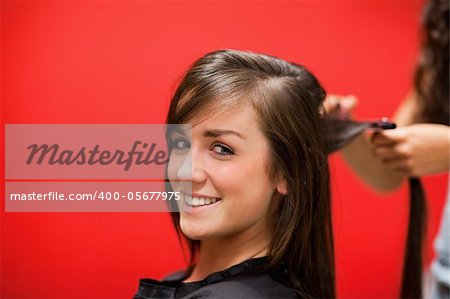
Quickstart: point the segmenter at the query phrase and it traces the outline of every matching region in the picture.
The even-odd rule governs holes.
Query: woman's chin
[[[209,228],[198,225],[187,224],[183,224],[183,222],[180,222],[181,230],[185,236],[186,236],[190,239],[195,240],[202,240],[206,238],[211,235],[211,232]]]

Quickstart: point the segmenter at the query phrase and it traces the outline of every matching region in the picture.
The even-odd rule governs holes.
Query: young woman
[[[210,53],[196,61],[185,75],[171,102],[167,119],[168,124],[192,124],[191,129],[168,130],[167,134],[171,156],[168,168],[169,190],[182,192],[182,199],[179,203],[179,213],[172,213],[173,223],[180,238],[187,242],[190,252],[190,264],[186,270],[174,274],[162,281],[142,279],[136,298],[335,298],[333,243],[332,237],[328,163],[319,109],[326,94],[314,76],[302,66],[270,56],[232,50],[223,50]]]

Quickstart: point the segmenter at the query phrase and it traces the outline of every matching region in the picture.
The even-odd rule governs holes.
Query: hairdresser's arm
[[[383,132],[374,136],[373,140],[374,148],[373,152],[377,158],[382,160],[386,168],[400,174],[409,177],[417,177],[441,173],[449,171],[450,141],[450,130],[448,126],[437,124],[413,124],[415,125],[406,126],[395,130]]]
[[[377,158],[373,153],[373,147],[370,141],[370,136],[366,134],[361,134],[341,151],[342,154],[347,163],[365,183],[374,189],[380,192],[388,192],[396,189],[401,186],[402,183],[405,178],[404,174],[396,172],[385,166],[381,159]]]
[[[417,177],[436,174],[449,171],[450,149],[450,128],[446,125],[418,123],[420,124],[413,124],[413,116],[416,109],[416,101],[413,94],[411,94],[402,104],[399,108],[394,118],[399,127],[398,129],[385,131],[375,135],[371,140],[374,147],[373,152],[376,157],[382,160],[384,165],[389,169],[397,173],[402,174],[407,177]]]
[[[366,135],[361,135],[342,151],[344,158],[360,177],[375,189],[379,191],[389,191],[397,188],[405,178],[436,174],[449,171],[450,165],[450,129],[447,125],[431,124],[412,124],[414,112],[416,108],[413,93],[400,106],[393,120],[400,126],[394,130],[387,130],[377,133],[370,138]]]
[[[362,134],[357,137],[349,144],[340,151],[347,163],[362,180],[374,189],[380,192],[386,192],[391,191],[399,187],[405,178],[404,174],[396,172],[386,167],[382,160],[374,155],[373,151],[374,147],[370,141],[371,135],[370,133],[366,134]],[[338,101],[342,110],[347,111],[349,117],[357,101],[355,97],[349,96],[344,97],[335,95],[329,95],[325,102],[325,110],[329,112],[335,109],[336,104]]]

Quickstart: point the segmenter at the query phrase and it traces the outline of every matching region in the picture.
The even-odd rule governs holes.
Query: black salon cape
[[[161,281],[150,279],[141,279],[138,291],[133,298],[137,299],[160,298],[181,298],[185,299],[204,298],[224,299],[226,298],[241,299],[286,298],[300,298],[294,290],[282,284],[281,281],[285,280],[287,271],[283,263],[278,267],[269,271],[263,271],[261,268],[269,263],[267,257],[261,257],[248,260],[233,266],[225,270],[217,272],[211,274],[203,280],[194,282],[185,283],[181,282],[191,274],[181,271],[173,274]]]

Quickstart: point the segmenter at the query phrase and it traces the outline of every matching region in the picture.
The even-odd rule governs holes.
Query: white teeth
[[[212,198],[196,197],[191,197],[190,195],[184,194],[184,198],[186,203],[189,205],[194,207],[199,206],[207,205],[212,204],[220,200],[221,199],[216,198]]]

